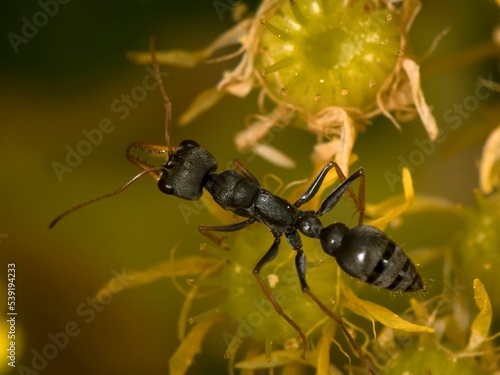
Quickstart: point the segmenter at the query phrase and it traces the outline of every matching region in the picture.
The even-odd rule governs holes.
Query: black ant
[[[140,177],[151,173],[157,181],[159,189],[164,193],[188,200],[200,200],[204,187],[219,206],[247,219],[233,224],[220,226],[198,226],[200,233],[221,245],[221,239],[212,232],[231,232],[240,230],[256,222],[266,225],[275,239],[273,244],[253,269],[253,273],[265,295],[276,311],[297,331],[303,342],[303,359],[308,348],[307,340],[303,331],[283,310],[267,285],[260,276],[261,269],[277,256],[282,234],[296,253],[295,263],[302,291],[310,297],[318,307],[339,325],[369,372],[375,374],[374,369],[343,324],[342,319],[325,306],[311,291],[306,281],[306,260],[299,232],[308,237],[319,239],[325,253],[335,258],[341,269],[352,277],[371,285],[393,291],[412,292],[425,291],[422,280],[410,258],[382,231],[372,226],[363,225],[365,206],[365,169],[360,168],[346,178],[339,166],[333,160],[326,165],[299,199],[293,204],[261,187],[257,179],[240,164],[236,162],[236,169],[215,173],[218,165],[215,157],[192,140],[185,140],[174,150],[170,143],[171,105],[160,77],[159,69],[154,52],[155,40],[152,36],[150,43],[152,59],[160,89],[164,98],[166,110],[166,147],[134,142],[127,150],[127,158],[144,170],[113,192],[93,199],[76,206],[56,217],[50,224],[50,229],[66,215],[89,204],[120,193]],[[351,228],[341,223],[336,223],[323,227],[319,218],[334,208],[346,191],[351,197],[359,209],[359,225]],[[298,209],[305,203],[311,200],[318,191],[327,174],[333,167],[341,181],[338,187],[325,198],[317,211]],[[161,168],[154,168],[131,154],[135,148],[160,154],[167,153],[167,158]],[[350,184],[360,178],[358,200],[350,188]]]

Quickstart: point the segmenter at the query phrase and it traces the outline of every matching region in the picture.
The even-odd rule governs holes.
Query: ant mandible
[[[261,269],[278,255],[280,242],[283,235],[296,254],[295,264],[302,291],[310,297],[318,307],[340,326],[362,362],[371,374],[375,373],[372,366],[343,324],[342,319],[325,306],[311,291],[306,281],[306,258],[299,233],[319,240],[325,253],[335,258],[341,269],[352,277],[376,287],[394,291],[411,292],[425,291],[422,280],[412,260],[383,231],[363,223],[365,207],[365,169],[360,168],[346,178],[337,163],[331,161],[325,166],[300,198],[293,204],[261,187],[257,179],[240,164],[236,162],[236,169],[215,173],[218,166],[215,157],[192,140],[185,140],[174,150],[170,143],[171,105],[163,85],[154,51],[155,37],[150,40],[151,56],[160,89],[164,99],[166,112],[166,147],[134,142],[127,150],[127,158],[144,170],[113,192],[100,196],[71,208],[54,219],[50,224],[50,229],[61,219],[72,212],[97,201],[120,193],[140,177],[150,174],[157,180],[159,189],[164,193],[188,200],[200,200],[204,187],[219,206],[247,219],[233,224],[220,226],[198,226],[200,233],[221,245],[221,239],[212,232],[231,232],[240,230],[256,222],[266,225],[275,239],[273,244],[252,270],[260,287],[277,312],[297,331],[303,343],[303,359],[308,348],[307,340],[303,331],[284,311],[260,275]],[[319,218],[334,208],[346,191],[358,206],[360,225],[350,228],[340,222],[323,227]],[[323,201],[317,211],[298,209],[305,203],[311,200],[317,193],[327,174],[333,167],[342,182]],[[132,150],[137,148],[161,154],[167,153],[167,158],[161,168],[153,168],[132,154]],[[350,184],[360,178],[358,200],[350,189]]]

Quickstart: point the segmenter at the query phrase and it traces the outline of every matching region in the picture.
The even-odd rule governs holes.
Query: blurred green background
[[[234,24],[228,12],[221,20],[211,1],[72,1],[60,6],[57,13],[15,52],[7,36],[11,32],[22,35],[23,16],[30,20],[42,8],[34,1],[3,3],[0,13],[1,44],[0,61],[0,202],[0,260],[0,281],[6,283],[7,263],[16,263],[17,364],[32,368],[33,350],[40,352],[50,342],[49,334],[61,333],[69,322],[75,322],[81,332],[38,372],[50,374],[167,374],[168,360],[179,343],[176,336],[177,319],[183,299],[169,279],[115,294],[110,302],[90,320],[81,310],[115,271],[145,269],[169,257],[169,249],[182,239],[182,255],[195,254],[202,239],[195,227],[216,222],[204,209],[187,224],[180,216],[177,200],[162,195],[150,179],[143,179],[121,195],[79,211],[48,231],[48,223],[65,209],[100,194],[110,192],[138,172],[124,157],[126,146],[135,141],[164,144],[164,106],[158,90],[151,91],[122,119],[112,109],[112,103],[141,85],[147,72],[144,66],[133,65],[125,57],[126,50],[147,50],[150,34],[157,33],[157,50],[201,48]],[[475,92],[478,75],[498,80],[498,60],[489,59],[464,67],[450,67],[445,60],[490,39],[499,14],[494,1],[450,1],[425,1],[411,33],[415,55],[424,53],[438,32],[451,25],[451,31],[424,67],[423,86],[427,101],[432,105],[439,126],[448,130],[449,139],[413,171],[416,193],[439,195],[455,202],[474,205],[472,189],[477,187],[477,167],[483,140],[499,120],[490,111],[492,100],[484,101],[455,131],[442,119],[445,112]],[[312,166],[309,157],[316,137],[291,128],[276,134],[271,143],[294,157],[298,167],[292,171],[283,170],[257,158],[238,155],[233,144],[234,133],[243,128],[245,116],[257,111],[256,92],[244,100],[228,97],[188,127],[176,128],[176,120],[200,91],[216,84],[223,70],[234,66],[238,59],[221,64],[202,65],[192,70],[162,67],[170,75],[164,81],[173,106],[173,142],[194,138],[217,157],[222,167],[238,156],[258,178],[270,172],[289,182],[310,176]],[[383,172],[398,173],[399,156],[407,157],[415,147],[414,140],[427,138],[419,120],[403,124],[403,133],[398,132],[387,119],[379,118],[358,139],[354,150],[368,174],[367,201],[374,203],[402,192],[400,183],[391,190]],[[75,148],[85,137],[81,131],[95,129],[103,119],[110,118],[115,128],[60,180],[53,169],[53,162],[65,163],[69,147]],[[224,343],[217,328],[189,373],[225,372]],[[442,243],[458,224],[451,219],[442,226],[419,224],[418,237],[404,236],[407,248],[418,247],[425,237]],[[0,285],[1,306],[6,306],[6,285]],[[19,368],[11,371],[2,361],[1,373],[19,374]],[[437,280],[434,293],[439,293],[442,287]]]

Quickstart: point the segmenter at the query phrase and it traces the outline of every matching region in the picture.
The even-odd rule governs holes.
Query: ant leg
[[[338,316],[325,306],[317,296],[311,292],[305,278],[306,268],[306,257],[301,247],[300,249],[296,249],[297,252],[295,260],[296,269],[301,286],[302,292],[308,295],[319,308],[329,317],[341,327],[344,334],[360,360],[369,372],[370,374],[375,375],[375,370],[369,360],[365,357],[360,348],[344,325],[341,317]]]
[[[358,178],[361,178],[358,195],[359,201],[355,200],[357,204],[359,212],[359,225],[362,225],[364,216],[365,206],[365,176],[363,167],[359,169],[353,173],[348,177],[330,194],[325,198],[316,214],[318,217],[323,215],[333,209],[340,199],[345,193],[349,189],[352,182]]]
[[[336,162],[330,161],[320,172],[303,195],[293,205],[298,208],[303,204],[309,201],[316,195],[326,176],[329,171],[334,167],[341,183],[345,181],[346,178],[340,167]],[[363,201],[363,210],[361,207],[356,196],[350,187],[348,187],[347,192],[350,197],[354,202],[359,211],[364,211],[364,198]],[[363,199],[364,197],[364,191],[363,193]],[[364,190],[364,184],[363,187]]]
[[[269,288],[260,275],[261,268],[265,265],[273,260],[278,254],[280,241],[280,237],[277,235],[275,235],[275,240],[271,247],[254,268],[253,273],[266,298],[270,301],[274,308],[277,313],[281,316],[296,330],[300,337],[303,343],[303,351],[301,357],[305,360],[305,355],[308,349],[308,344],[307,339],[304,333],[300,327],[285,313],[277,300]]]
[[[298,208],[305,203],[309,201],[315,196],[324,180],[327,174],[336,163],[330,161],[320,172],[303,195],[294,203],[294,206]]]
[[[251,218],[250,219],[240,222],[228,225],[220,226],[199,226],[198,229],[200,233],[214,242],[218,245],[226,249],[229,248],[222,243],[223,238],[219,237],[210,232],[230,232],[240,230],[255,222],[255,219]]]
[[[238,159],[234,159],[236,160],[233,160],[233,164],[236,170],[244,176],[247,180],[251,181],[260,186],[260,184],[258,180],[249,170],[244,167]]]
[[[365,181],[363,177],[359,187],[358,196],[357,198],[355,194],[350,187],[347,190],[348,195],[353,201],[357,208],[360,213],[363,212],[363,216],[359,218],[359,225],[361,225],[363,220],[365,208]],[[334,163],[336,172],[341,182],[343,182],[347,179],[345,175],[340,167],[337,163]]]

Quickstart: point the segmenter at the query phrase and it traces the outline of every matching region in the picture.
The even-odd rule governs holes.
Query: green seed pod
[[[297,340],[297,332],[280,316],[275,312],[274,308],[262,291],[252,272],[255,265],[272,243],[273,239],[266,227],[254,226],[239,233],[230,252],[213,250],[217,256],[227,258],[228,262],[219,275],[220,284],[225,290],[227,297],[221,308],[238,326],[226,336],[237,343],[252,340],[258,342],[272,341],[276,348],[289,345],[298,348],[300,344]],[[324,314],[301,290],[295,267],[294,254],[284,240],[280,247],[280,252],[276,259],[262,269],[261,275],[265,283],[269,285],[278,302],[286,309],[286,313],[306,332],[325,318]],[[308,247],[308,268],[307,272],[308,282],[313,290],[326,301],[336,295],[335,275],[337,267],[333,258],[324,260],[319,265],[319,259],[324,259],[320,246],[312,240],[303,237],[304,242]]]
[[[429,341],[425,345],[413,344],[401,347],[399,354],[394,356],[393,360],[389,364],[384,374],[388,375],[413,374],[429,374],[452,375],[481,375],[490,373],[483,370],[475,364],[474,359],[465,357],[459,358],[453,358],[452,354],[441,349],[437,346],[432,345]]]
[[[285,97],[288,102],[312,112],[331,106],[364,108],[375,102],[378,89],[395,67],[399,56],[403,55],[400,45],[401,33],[399,16],[369,2],[359,1],[351,5],[339,0],[321,1],[291,1],[285,3],[267,18],[259,20],[267,30],[263,32],[259,45],[260,54],[256,63],[270,92]]]
[[[500,287],[498,275],[498,271],[500,268],[500,204],[498,200],[498,196],[493,196],[490,200],[477,191],[476,196],[478,204],[478,210],[473,210],[467,211],[466,215],[467,229],[465,233],[465,238],[460,242],[459,255],[460,272],[465,276],[466,285],[470,285],[474,278],[480,278],[489,294],[494,311],[500,311]]]

